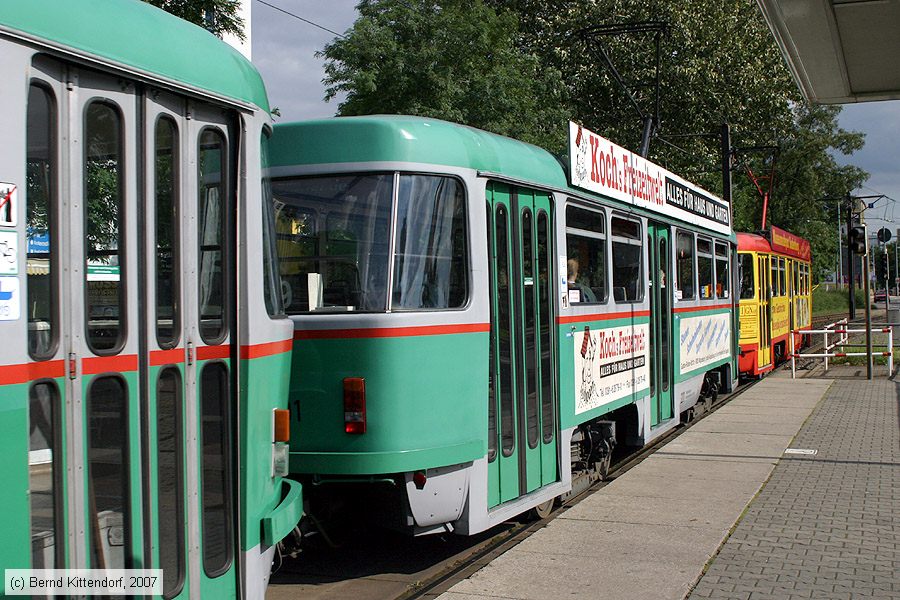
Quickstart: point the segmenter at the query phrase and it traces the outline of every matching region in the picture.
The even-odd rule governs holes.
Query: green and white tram
[[[475,534],[531,508],[542,514],[554,500],[602,475],[614,445],[641,445],[676,426],[710,390],[732,387],[736,377],[733,261],[735,243],[729,205],[665,170],[573,124],[568,168],[541,148],[467,127],[419,117],[371,116],[277,125],[270,146],[278,244],[286,309],[295,326],[291,402],[291,473],[306,483],[313,515],[338,502],[364,498],[363,512],[416,534],[445,531]]]
[[[294,528],[302,513],[301,485],[286,478],[286,440],[278,442],[276,421],[286,417],[292,329],[283,312],[275,264],[273,215],[263,176],[267,139],[271,132],[266,93],[257,71],[236,51],[203,30],[137,0],[30,0],[5,3],[0,13],[0,70],[4,83],[0,108],[0,339],[0,508],[0,571],[11,568],[163,568],[163,598],[263,597],[276,544]]]

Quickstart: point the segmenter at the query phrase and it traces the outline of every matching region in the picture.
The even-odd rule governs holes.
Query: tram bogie
[[[614,449],[644,444],[671,429],[711,386],[729,388],[735,376],[734,240],[727,203],[588,131],[572,125],[572,162],[568,173],[552,155],[536,147],[463,126],[417,117],[356,117],[277,126],[272,141],[274,198],[277,211],[278,246],[295,332],[292,407],[291,473],[310,488],[312,507],[355,495],[367,484],[396,503],[389,524],[416,534],[448,531],[471,535],[576,490],[585,479],[602,478]],[[328,489],[329,502],[316,502],[317,491]],[[361,383],[355,391],[346,389],[348,379]]]

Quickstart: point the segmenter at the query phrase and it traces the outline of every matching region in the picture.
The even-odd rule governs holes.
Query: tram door
[[[669,233],[668,227],[662,224],[650,222],[648,226],[649,267],[650,277],[650,320],[649,329],[650,367],[651,427],[673,417],[671,354],[672,350],[671,327],[671,293],[668,285],[671,260]]]
[[[496,506],[558,480],[556,351],[553,301],[554,263],[552,205],[548,194],[491,183],[488,187],[487,213],[490,255],[491,327],[488,423],[489,431],[489,506]]]
[[[771,285],[770,256],[759,254],[757,256],[759,307],[758,313],[759,327],[758,368],[764,368],[772,363],[771,351]]]
[[[147,465],[145,476],[150,488],[145,496],[146,548],[150,564],[165,571],[165,597],[234,597],[237,579],[234,564],[238,537],[235,529],[236,467],[236,392],[233,375],[235,290],[233,284],[234,220],[234,128],[224,110],[152,89],[144,98],[145,158],[144,296],[146,307],[146,404],[143,410]]]
[[[234,597],[236,587],[234,505],[234,386],[231,371],[234,303],[233,278],[233,129],[222,112],[142,87],[133,82],[41,58],[35,61],[29,98],[29,129],[40,130],[31,109],[41,105],[48,141],[56,145],[47,155],[59,159],[43,178],[51,192],[43,205],[47,230],[52,299],[58,306],[58,335],[52,319],[46,328],[54,342],[45,344],[39,336],[29,342],[56,352],[64,366],[56,403],[64,458],[52,467],[64,473],[58,485],[56,543],[66,545],[55,564],[72,568],[164,568],[164,597]]]

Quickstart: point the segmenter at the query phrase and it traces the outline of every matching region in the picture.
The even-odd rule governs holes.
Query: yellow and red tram
[[[789,336],[793,331],[795,347],[799,347],[803,337],[795,331],[811,328],[811,255],[809,241],[774,226],[762,233],[737,233],[741,285],[740,304],[739,371],[741,375],[758,377],[773,369],[777,364],[787,358],[790,352]]]

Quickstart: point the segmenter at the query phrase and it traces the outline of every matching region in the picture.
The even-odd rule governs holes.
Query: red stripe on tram
[[[199,346],[196,351],[198,360],[223,359],[230,358],[230,345],[224,344],[225,345],[203,346]]]
[[[725,304],[719,304],[703,306],[693,306],[677,308],[673,308],[673,312],[677,313],[688,312],[707,311],[712,310],[731,309],[733,304],[727,303]]]
[[[92,375],[107,372],[125,372],[136,371],[138,368],[138,359],[137,355],[132,354],[128,355],[121,355],[106,357],[91,357],[82,359],[82,375]]]
[[[600,313],[580,315],[562,316],[557,318],[557,324],[563,324],[594,321],[600,321],[631,318],[642,317],[647,317],[651,314],[649,310],[643,310],[639,311],[628,311],[608,313]]]
[[[322,339],[345,339],[402,337],[490,332],[490,323],[474,323],[472,324],[446,325],[401,327],[389,328],[367,328],[324,330],[297,330],[294,334],[293,340]]]
[[[290,352],[293,346],[293,339],[279,341],[259,344],[242,346],[240,353],[241,359],[251,359]]]
[[[150,366],[160,366],[170,364],[180,364],[184,362],[185,358],[185,352],[184,348],[174,348],[176,349],[162,350],[155,350],[150,352]]]
[[[65,361],[61,360],[54,360],[52,361],[46,361],[0,366],[0,385],[8,385],[26,383],[38,379],[63,377],[65,374]]]

